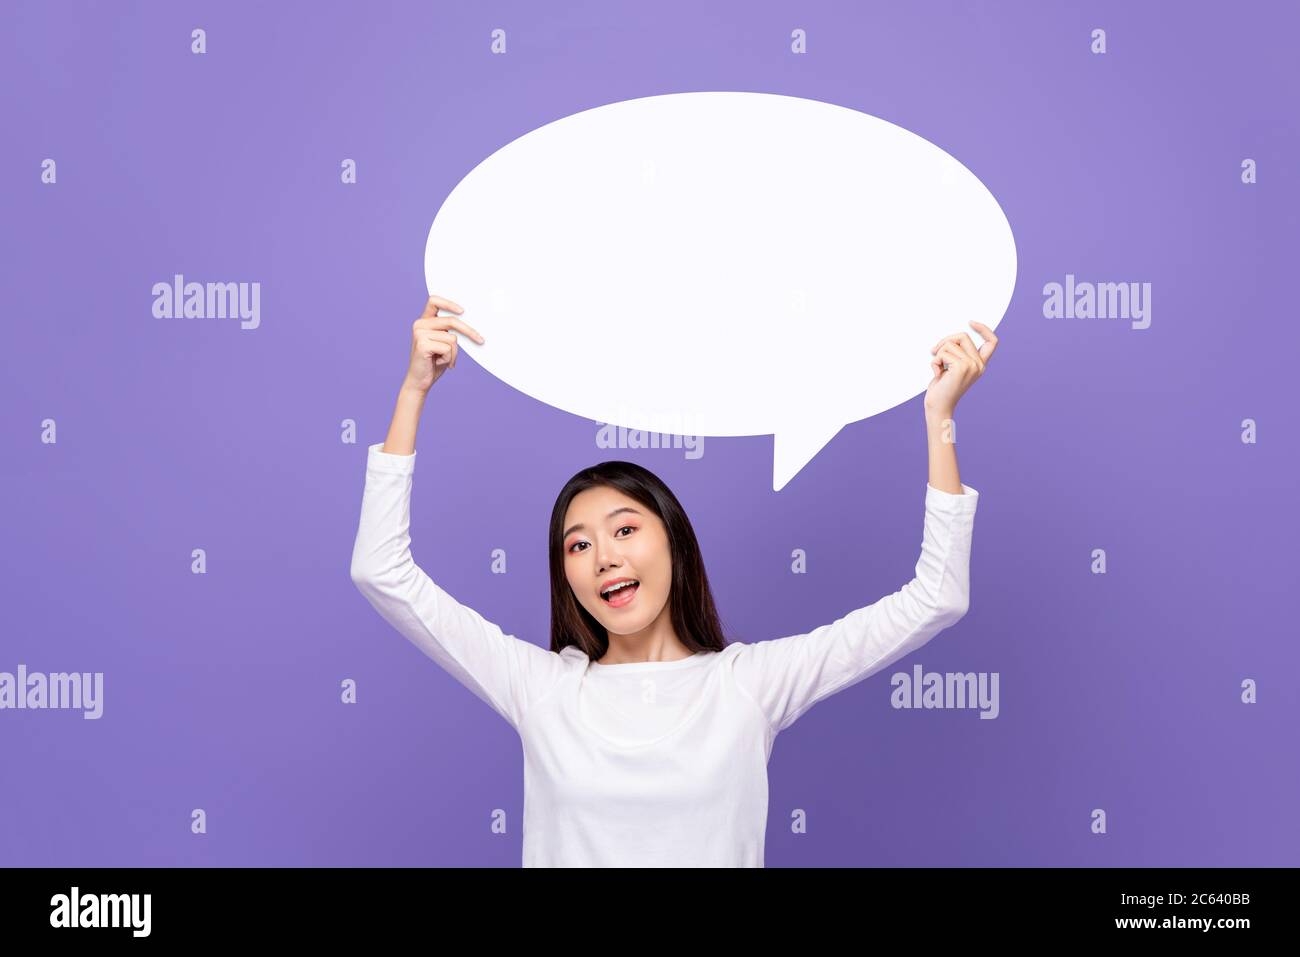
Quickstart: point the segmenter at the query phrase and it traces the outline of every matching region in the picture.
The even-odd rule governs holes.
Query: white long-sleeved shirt
[[[572,645],[557,653],[507,633],[437,585],[413,560],[409,540],[410,500],[416,455],[385,454],[380,443],[370,446],[361,514],[351,562],[352,581],[386,621],[510,723],[520,735],[524,756],[523,866],[763,866],[768,797],[767,767],[775,736],[818,702],[895,662],[962,617],[969,605],[969,558],[978,491],[964,484],[960,496],[927,486],[921,551],[913,579],[896,592],[805,634],[748,643],[732,642],[719,652],[702,652],[682,659],[601,665]]]

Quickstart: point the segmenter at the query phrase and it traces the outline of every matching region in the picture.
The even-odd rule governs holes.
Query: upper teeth
[[[602,591],[602,594],[609,594],[626,586],[636,584],[635,580],[630,580],[617,583]]]

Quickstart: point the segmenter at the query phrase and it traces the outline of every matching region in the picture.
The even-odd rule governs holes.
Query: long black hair
[[[578,601],[566,577],[563,544],[563,523],[570,503],[579,493],[597,486],[608,486],[628,496],[652,511],[665,525],[671,557],[672,577],[668,600],[672,625],[679,640],[693,652],[722,650],[727,643],[706,573],[697,537],[684,509],[667,485],[651,471],[635,463],[613,460],[582,469],[567,481],[557,497],[550,520],[549,545],[551,592],[551,650],[556,653],[573,644],[595,662],[608,651],[608,632]]]

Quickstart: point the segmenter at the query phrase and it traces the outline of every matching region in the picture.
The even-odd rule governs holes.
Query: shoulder
[[[565,671],[584,671],[590,662],[589,656],[576,645],[567,645],[556,655]]]
[[[585,653],[575,646],[567,646],[557,653],[534,645],[536,649],[539,665],[545,672],[545,680],[537,682],[538,688],[524,715],[524,721],[538,711],[539,707],[554,699],[561,688],[573,688],[581,679],[587,668],[589,660]]]
[[[719,667],[724,667],[734,672],[738,662],[745,662],[752,654],[753,645],[739,641],[731,641],[719,652],[715,653],[713,664]]]

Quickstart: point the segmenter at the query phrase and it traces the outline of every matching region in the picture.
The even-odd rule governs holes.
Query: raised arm
[[[740,650],[735,661],[736,680],[760,707],[774,733],[787,728],[817,702],[864,679],[916,649],[961,618],[969,607],[969,558],[978,491],[963,484],[963,494],[946,493],[927,484],[923,539],[913,579],[897,591],[808,633],[752,643]]]
[[[960,481],[956,460],[954,414],[957,400],[983,372],[997,342],[990,327],[972,322],[986,342],[977,350],[967,333],[944,337],[932,352],[931,367],[935,374],[928,387],[924,407],[930,459],[921,550],[912,579],[901,589],[808,633],[744,645],[734,661],[737,682],[756,702],[774,733],[786,728],[819,701],[870,676],[918,648],[964,616],[969,606],[969,573],[971,542],[979,492]]]
[[[351,580],[383,618],[433,660],[506,719],[516,730],[528,708],[558,682],[563,664],[558,655],[507,633],[434,583],[413,559],[409,532],[411,494],[416,457],[413,440],[428,389],[455,360],[454,335],[446,331],[452,326],[482,339],[466,324],[452,317],[436,317],[438,307],[459,310],[455,304],[434,297],[413,331],[412,369],[401,389],[387,442],[369,446],[361,514],[350,565]]]

